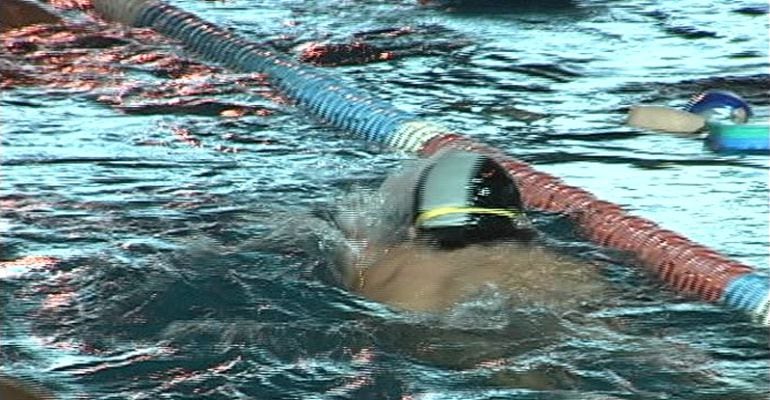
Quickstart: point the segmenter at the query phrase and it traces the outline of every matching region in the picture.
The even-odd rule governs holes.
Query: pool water
[[[2,32],[0,120],[0,260],[0,373],[33,379],[64,399],[380,399],[766,399],[770,395],[768,330],[729,310],[681,298],[616,254],[582,240],[570,224],[557,216],[533,213],[534,221],[557,249],[596,265],[613,285],[613,296],[576,314],[558,315],[533,307],[510,308],[492,292],[443,314],[415,315],[364,300],[331,283],[334,262],[324,249],[339,238],[335,231],[322,238],[312,216],[336,209],[340,197],[374,188],[411,156],[357,141],[296,108],[258,76],[237,74],[199,62],[175,43],[149,32],[96,24],[82,10],[59,10],[71,23],[65,28]],[[384,62],[328,67],[402,108],[494,146],[543,170],[765,273],[770,272],[768,158],[767,154],[723,154],[710,151],[701,136],[641,132],[622,125],[629,106],[636,104],[683,106],[692,94],[711,88],[738,92],[762,115],[769,115],[768,5],[752,1],[554,1],[538,7],[498,1],[483,7],[421,6],[415,1],[179,1],[172,3],[259,42],[270,43],[294,56],[310,42],[346,43],[361,37],[396,55]]]

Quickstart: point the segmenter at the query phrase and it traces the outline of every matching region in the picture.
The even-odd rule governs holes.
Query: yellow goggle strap
[[[494,208],[470,207],[447,206],[443,207],[438,207],[420,213],[415,222],[416,227],[432,219],[451,214],[482,214],[499,216],[513,219],[524,215],[523,212],[516,211],[508,209]]]

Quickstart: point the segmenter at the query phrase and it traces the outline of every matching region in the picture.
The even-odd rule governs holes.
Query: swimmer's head
[[[413,226],[419,238],[423,238],[443,248],[457,248],[468,244],[501,240],[528,241],[534,237],[534,232],[528,219],[524,213],[519,191],[516,184],[507,172],[496,162],[488,156],[464,151],[450,150],[438,154],[420,174],[415,192]]]

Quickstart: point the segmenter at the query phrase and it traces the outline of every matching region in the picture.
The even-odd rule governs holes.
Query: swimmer
[[[0,374],[0,399],[5,400],[50,400],[54,398],[51,394],[42,388],[35,384],[21,379],[14,378]]]
[[[42,5],[26,0],[2,0],[0,3],[0,31],[18,28],[30,25],[43,23],[50,24],[61,22],[61,19],[51,12],[46,10]]]
[[[351,242],[360,244],[359,249],[342,261],[342,271],[339,278],[348,289],[367,298],[399,308],[414,311],[445,311],[479,293],[491,290],[507,295],[512,302],[550,308],[556,311],[567,311],[595,299],[606,287],[597,267],[551,251],[540,245],[537,233],[524,210],[516,183],[498,163],[484,155],[456,150],[445,150],[420,164],[386,180],[379,190],[380,206],[384,211],[375,223],[363,227],[352,213],[339,213],[335,218],[336,225],[345,231]]]

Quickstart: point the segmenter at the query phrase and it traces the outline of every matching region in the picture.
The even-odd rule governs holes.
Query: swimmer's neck
[[[492,251],[496,248],[507,248],[524,249],[534,247],[534,241],[530,240],[517,240],[513,239],[480,241],[467,243],[455,244],[442,244],[430,239],[418,240],[403,243],[401,246],[407,247],[411,247],[415,249],[423,249],[436,252],[455,252],[470,249],[487,249]]]

